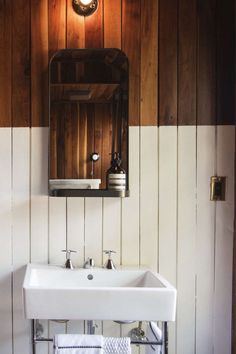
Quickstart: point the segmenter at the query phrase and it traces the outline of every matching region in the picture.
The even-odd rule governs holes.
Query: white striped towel
[[[59,334],[54,336],[54,354],[104,354],[103,347],[103,336],[99,335],[87,335],[67,334]]]

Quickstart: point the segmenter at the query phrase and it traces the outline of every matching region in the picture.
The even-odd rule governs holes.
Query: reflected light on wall
[[[72,4],[74,11],[78,14],[82,16],[87,16],[91,15],[97,10],[98,6],[98,0],[72,0]]]

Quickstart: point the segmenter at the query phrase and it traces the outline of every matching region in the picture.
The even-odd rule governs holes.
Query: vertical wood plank
[[[178,55],[178,125],[192,125],[196,124],[196,69],[197,71],[196,62],[197,58],[196,45],[197,13],[196,4],[196,0],[190,2],[187,0],[179,0],[179,32]]]
[[[159,272],[171,282],[176,287],[177,245],[177,168],[177,127],[160,127],[159,130],[159,210]],[[174,354],[176,351],[176,328],[175,324],[170,324],[169,329],[170,333],[169,338],[169,353]]]
[[[140,123],[140,57],[141,53],[140,32],[141,0],[122,0],[122,50],[125,52],[129,59],[129,126],[138,126]]]
[[[217,110],[217,124],[234,124],[235,120],[235,48],[235,2],[232,0],[225,2],[217,1],[217,12],[216,16],[217,20],[217,44],[216,46],[217,50],[216,57],[217,79],[217,96],[216,100]]]
[[[83,267],[84,261],[84,250],[85,246],[84,239],[84,198],[67,198],[67,245],[68,249],[77,251],[77,253],[72,255],[72,262],[75,267]],[[84,321],[69,321],[67,324],[67,333],[77,333],[84,334]]]
[[[101,157],[94,165],[94,177],[97,178],[101,178],[102,174],[102,166],[103,156],[102,152],[103,152],[102,146],[104,138],[103,135],[103,118],[104,110],[101,104],[95,104],[95,113],[94,132],[94,151],[98,152]],[[105,187],[104,185],[103,188]]]
[[[121,254],[120,256],[121,248],[120,250],[121,236],[121,201],[116,199],[104,198],[103,201],[103,249],[112,249],[117,252],[113,256],[115,264],[120,264]],[[121,48],[121,0],[104,0],[104,48]],[[103,138],[103,150],[102,154],[103,158],[102,174],[103,187],[106,188],[106,171],[109,167],[110,161],[110,157],[107,153],[112,151],[111,144],[112,146],[111,135],[111,121],[112,119],[109,106],[105,110],[106,114],[105,115],[106,119],[102,122]],[[120,326],[111,321],[103,321],[103,334],[109,336],[120,336]]]
[[[90,130],[90,123],[92,120],[92,125],[93,127],[93,119],[92,119],[88,121],[87,111],[85,107],[86,107],[86,105],[82,105],[82,106],[78,104],[78,132],[76,162],[77,168],[78,170],[79,178],[85,178],[90,177],[88,170],[87,172],[88,148],[89,145],[88,142],[89,140],[91,145],[90,134],[89,136]],[[93,141],[92,146],[90,145],[91,149],[92,148],[94,143]],[[93,132],[93,128],[92,127],[92,132]]]
[[[66,24],[66,40],[67,44],[66,47],[69,48],[84,48],[85,46],[85,18],[82,16],[78,16],[78,15],[73,9],[71,1],[67,1],[67,10],[66,15],[67,13]]]
[[[53,264],[59,264],[63,265],[65,262],[65,254],[60,251],[66,248],[66,198],[60,197],[62,198],[56,198],[50,197],[49,200],[49,262]]]
[[[103,46],[103,0],[100,0],[98,8],[94,14],[85,18],[85,47],[88,48],[102,48]]]
[[[140,90],[140,125],[153,126],[157,126],[157,82],[158,48],[158,2],[154,0],[149,1],[141,0],[141,34],[140,32],[141,40],[141,69],[140,73],[141,77]]]
[[[177,125],[177,31],[177,0],[160,0],[159,5],[159,68],[158,72],[159,84],[159,125]]]
[[[1,0],[0,3],[0,50],[1,54],[0,59],[0,127],[11,127],[11,88],[12,70],[11,66],[12,54],[11,50],[12,44],[12,38],[11,34],[12,28],[12,2],[10,1]]]
[[[66,48],[66,4],[65,0],[53,0],[48,2],[48,21],[50,24],[48,33],[49,39],[49,60],[52,56],[57,50]]]
[[[213,339],[214,343],[214,353],[219,354],[223,352],[226,354],[231,354],[231,327],[232,305],[232,268],[234,220],[234,171],[234,162],[235,158],[234,154],[235,138],[235,132],[233,126],[217,126],[217,175],[222,176],[222,175],[227,176],[227,183],[226,202],[216,202],[216,227],[215,250],[215,290],[214,313],[214,335]]]
[[[177,286],[178,290],[177,309],[177,341],[176,352],[183,354],[195,353],[195,295],[196,291],[195,286],[195,274],[196,236],[196,126],[183,126],[178,128],[178,210],[178,218],[177,231],[178,235],[177,252],[178,256],[177,273]]]
[[[104,198],[103,201],[103,249],[108,250],[114,250],[116,253],[112,257],[116,265],[120,265],[121,253],[120,247],[121,239],[121,200],[114,198]],[[107,256],[103,254],[103,264],[105,263]]]
[[[140,263],[149,267],[155,271],[157,271],[158,237],[158,165],[158,150],[157,131],[157,127],[141,127],[140,130]]]
[[[89,258],[93,258],[95,262],[95,266],[101,266],[102,262],[102,234],[103,230],[102,217],[102,198],[85,198],[85,259]],[[96,321],[97,326],[96,331],[97,334],[102,333],[102,321]]]
[[[31,126],[49,126],[48,115],[48,1],[46,0],[41,1],[35,0],[31,0],[31,112],[32,116],[31,121]]]
[[[102,262],[102,204],[102,198],[86,198],[85,201],[85,259],[88,257],[93,258],[96,266],[100,266]]]
[[[78,267],[82,267],[84,263],[85,256],[84,255],[84,246],[85,248],[84,239],[84,198],[67,198],[67,242],[68,248],[77,251],[77,254],[75,255],[72,254],[73,260],[73,264]]]
[[[116,253],[111,256],[116,266],[120,265],[121,255],[121,223],[121,203],[120,198],[103,198],[103,237],[102,246],[103,250],[114,250]],[[120,326],[112,321],[103,321],[103,336],[120,336]],[[103,255],[103,259],[102,264],[104,264],[108,256]]]
[[[65,178],[69,179],[72,178],[73,174],[73,131],[74,131],[72,111],[72,105],[70,103],[63,105],[65,106],[65,110],[64,131],[64,144],[65,164]]]
[[[0,128],[0,157],[2,173],[1,175],[0,194],[0,226],[2,231],[0,234],[0,249],[3,251],[0,258],[0,292],[1,296],[0,309],[1,316],[0,329],[0,338],[1,354],[7,354],[12,353],[12,312],[12,288],[11,284],[12,278],[12,252],[11,229],[11,170],[11,128]]]
[[[140,176],[139,178],[140,167],[139,144],[140,144],[139,127],[129,127],[129,179],[130,197],[128,198],[122,199],[122,240],[121,247],[122,253],[121,260],[121,264],[128,265],[138,265],[140,260],[139,257],[140,248],[139,241],[139,216],[140,218],[139,209],[139,188]]]
[[[30,206],[29,200],[30,160],[30,133],[29,128],[15,128],[13,131],[13,150],[12,173],[12,247],[13,269],[13,339],[13,351],[17,354],[22,354],[29,347],[30,339],[30,334],[29,321],[24,318],[23,311],[22,286],[25,270],[25,265],[29,262],[30,246],[29,206]]]
[[[61,250],[66,249],[67,245],[66,232],[66,198],[56,198],[50,197],[49,200],[49,263],[63,265],[65,262],[65,253],[62,253]],[[50,320],[49,325],[49,336],[52,338],[54,334],[61,333],[66,333],[66,328],[65,324],[59,323]],[[49,354],[53,354],[53,349],[51,344],[49,347]]]
[[[198,113],[197,122],[198,125],[212,125],[216,124],[216,59],[215,61],[216,50],[216,0],[211,0],[207,1],[203,0],[198,0],[198,45],[197,52],[198,50],[197,61],[197,109]]]
[[[104,0],[104,47],[107,48],[121,48],[121,0]]]
[[[30,186],[31,192],[31,213],[30,217],[31,235],[31,262],[37,262],[48,263],[48,150],[48,135],[49,133],[48,128],[31,128],[31,182]]]
[[[136,266],[140,264],[140,189],[140,128],[136,126],[129,127],[129,181],[130,197],[121,200],[122,209],[121,212],[121,265],[134,265]],[[137,322],[132,324],[126,324],[121,326],[121,335],[126,337],[132,328],[137,327]],[[132,346],[132,353],[135,354],[139,353],[139,348],[136,346]]]
[[[198,126],[197,129],[197,239],[196,248],[197,292],[196,321],[196,352],[206,354],[213,353],[213,309],[214,287],[214,251],[215,221],[215,207],[214,203],[210,201],[209,194],[209,187],[210,177],[215,174],[215,127],[207,126]]]
[[[12,123],[14,127],[24,127],[30,126],[30,30],[29,32],[30,24],[30,11],[29,0],[12,1],[12,21],[13,19],[12,28]]]

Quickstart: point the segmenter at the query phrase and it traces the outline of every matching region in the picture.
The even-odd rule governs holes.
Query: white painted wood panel
[[[209,354],[213,354],[213,314],[214,292],[214,250],[215,220],[215,204],[210,201],[210,177],[214,175],[215,171],[215,149],[216,145],[215,138],[215,126],[198,126],[197,129],[197,234],[196,253],[197,284],[196,328],[196,353]]]
[[[60,250],[66,247],[79,249],[79,254],[72,255],[75,265],[82,266],[85,257],[92,256],[99,266],[103,261],[102,248],[114,248],[119,252],[114,257],[115,263],[131,264],[148,263],[153,269],[156,262],[159,266],[159,270],[170,282],[177,284],[179,297],[178,304],[177,338],[174,326],[170,326],[170,339],[169,354],[230,354],[231,308],[232,245],[233,216],[234,127],[217,127],[217,150],[215,138],[215,127],[197,127],[197,136],[195,127],[130,127],[130,185],[131,197],[124,200],[91,198],[68,198],[66,207],[66,198],[49,198],[49,207],[46,193],[47,185],[47,128],[26,128],[0,128],[0,162],[2,169],[0,192],[0,225],[5,234],[0,236],[0,248],[6,250],[0,259],[1,320],[4,317],[4,327],[0,326],[0,353],[11,354],[14,346],[14,354],[30,354],[30,322],[23,319],[21,289],[24,272],[23,266],[30,260],[44,262],[63,264],[66,256]],[[227,201],[215,204],[209,201],[209,189],[210,177],[215,173],[228,176]],[[56,333],[81,333],[85,330],[83,321],[70,321],[67,325],[50,322],[49,337]],[[99,327],[97,332],[106,335],[125,335],[138,324],[120,326],[108,321],[103,323],[98,322]],[[37,354],[47,354],[47,345],[37,345]],[[194,182],[192,178],[196,162],[197,195],[194,197]],[[11,269],[15,270],[13,281],[13,297],[11,298]],[[196,321],[193,324],[195,299],[194,288],[196,284]],[[194,233],[194,217],[197,223],[197,235],[195,240]],[[155,189],[155,179],[159,189],[152,195],[151,190]],[[13,342],[11,337],[12,326],[12,314],[14,325]],[[193,285],[194,267],[196,271],[196,282]],[[133,346],[133,353],[139,353],[139,349]],[[15,311],[11,313],[12,298]],[[194,211],[194,198],[198,200]],[[45,334],[47,334],[47,321],[45,321]],[[175,340],[178,346],[175,351]],[[157,220],[153,219],[157,212]],[[192,346],[194,340],[196,349]],[[31,203],[29,198],[31,189]]]
[[[30,186],[31,190],[31,240],[31,262],[48,263],[48,128],[31,128],[31,182]]]
[[[141,127],[140,130],[140,263],[149,267],[155,271],[157,270],[158,240],[158,150],[157,131],[157,127]]]
[[[176,285],[177,247],[177,127],[168,127],[159,127],[159,272],[164,276],[174,285]],[[169,324],[169,354],[176,354],[176,337],[175,339],[176,331],[175,323]]]
[[[67,198],[67,218],[66,222],[67,228],[67,245],[68,249],[74,250],[78,253],[72,253],[71,256],[74,267],[82,267],[84,263],[84,250],[85,246],[84,223],[84,198]],[[84,333],[84,321],[69,321],[66,328],[68,333]]]
[[[139,223],[139,184],[140,162],[140,150],[139,152],[140,144],[140,127],[130,127],[129,130],[129,181],[130,197],[128,198],[122,199],[122,240],[121,247],[122,255],[121,260],[122,264],[129,265],[138,265],[140,260],[139,254],[140,250],[139,245],[140,230]]]
[[[85,198],[85,259],[89,258],[93,258],[95,262],[95,266],[101,266],[102,262],[102,235],[103,227],[102,222],[103,218],[102,213],[102,198]],[[96,321],[97,328],[96,329],[96,333],[98,334],[102,333],[102,321]]]
[[[120,249],[121,243],[121,202],[120,198],[103,198],[103,247],[102,245],[103,250],[114,250],[116,253],[111,256],[116,266],[120,265],[121,257]],[[103,335],[108,336],[120,336],[120,326],[112,321],[103,321]],[[103,265],[105,262],[108,256],[103,254]]]
[[[102,198],[85,198],[85,260],[88,257],[93,258],[96,266],[101,266],[102,262],[102,218]]]
[[[112,259],[113,259],[116,265],[119,265],[121,261],[121,202],[120,198],[104,198],[103,201],[103,250],[114,250],[116,253],[112,255]],[[108,257],[103,254],[103,265]]]
[[[85,246],[84,221],[85,214],[84,213],[84,198],[67,198],[67,218],[66,222],[67,228],[67,245],[68,249],[74,250],[78,253],[72,253],[71,258],[75,267],[82,267],[84,263],[85,255],[84,256]]]
[[[28,350],[30,341],[30,322],[24,319],[23,310],[22,286],[25,270],[25,265],[29,262],[30,238],[30,224],[29,220],[30,212],[30,203],[29,196],[30,190],[29,186],[30,176],[30,128],[13,128],[12,133],[13,154],[12,167],[12,245],[13,267],[13,331],[14,341],[13,346],[15,354],[21,354]]]
[[[122,214],[121,218],[122,228],[121,251],[121,264],[126,265],[139,265],[140,261],[140,127],[129,127],[129,181],[130,197],[128,198],[122,199]],[[137,323],[130,325],[126,324],[121,326],[121,330],[122,336],[127,336],[129,331],[134,327],[137,327]],[[139,349],[135,346],[133,346],[132,350],[135,354],[139,352]]]
[[[177,210],[178,214],[177,233],[177,286],[178,290],[177,305],[177,336],[176,353],[183,354],[195,353],[195,273],[196,269],[195,265],[196,245],[196,127],[192,126],[182,126],[178,128],[178,203]]]
[[[217,126],[217,162],[216,160],[217,176],[227,176],[227,182],[226,201],[222,202],[216,202],[216,225],[215,248],[215,287],[214,316],[214,354],[231,354],[231,323],[232,301],[232,269],[233,247],[234,217],[234,160],[235,138],[235,127],[231,126]]]
[[[66,198],[60,197],[61,198],[50,197],[49,200],[49,263],[54,264],[58,264],[63,265],[65,262],[65,253],[61,252],[64,248],[65,250],[67,245],[66,224]],[[49,335],[51,338],[55,334],[62,333],[66,333],[66,325],[64,324],[58,323],[54,321],[49,321]],[[51,343],[49,349],[49,353],[52,354],[53,350]]]
[[[31,234],[30,241],[30,261],[33,263],[48,263],[48,185],[48,128],[35,128],[31,128],[30,151],[30,188],[31,192],[30,225],[30,230]],[[42,343],[37,346],[37,354],[46,354],[48,349],[48,343]],[[48,321],[40,321],[40,323],[43,327],[44,331],[43,335],[48,337]]]
[[[67,246],[66,223],[66,198],[62,197],[57,198],[55,197],[50,197],[49,200],[49,263],[54,264],[58,264],[62,265],[65,264],[66,257],[64,252],[61,250],[65,250]]]
[[[11,142],[12,132],[11,128],[0,128],[0,158],[1,172],[0,195],[0,247],[1,251],[0,262],[0,295],[1,299],[0,304],[0,342],[1,354],[11,354],[12,352],[12,302],[12,291],[11,287],[12,269],[12,251],[11,228],[11,178],[12,174],[11,167],[12,149]]]

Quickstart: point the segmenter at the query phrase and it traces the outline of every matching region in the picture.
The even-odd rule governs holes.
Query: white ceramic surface
[[[131,269],[109,270],[100,268],[90,269],[76,269],[72,270],[63,268],[59,266],[28,264],[26,272],[23,287],[25,317],[29,319],[71,319],[94,320],[146,320],[175,321],[176,299],[176,290],[160,275],[149,270],[135,269]]]
[[[49,182],[49,186],[50,190],[61,189],[99,189],[99,185],[101,184],[101,179],[61,179],[63,180],[57,179],[50,179]]]

